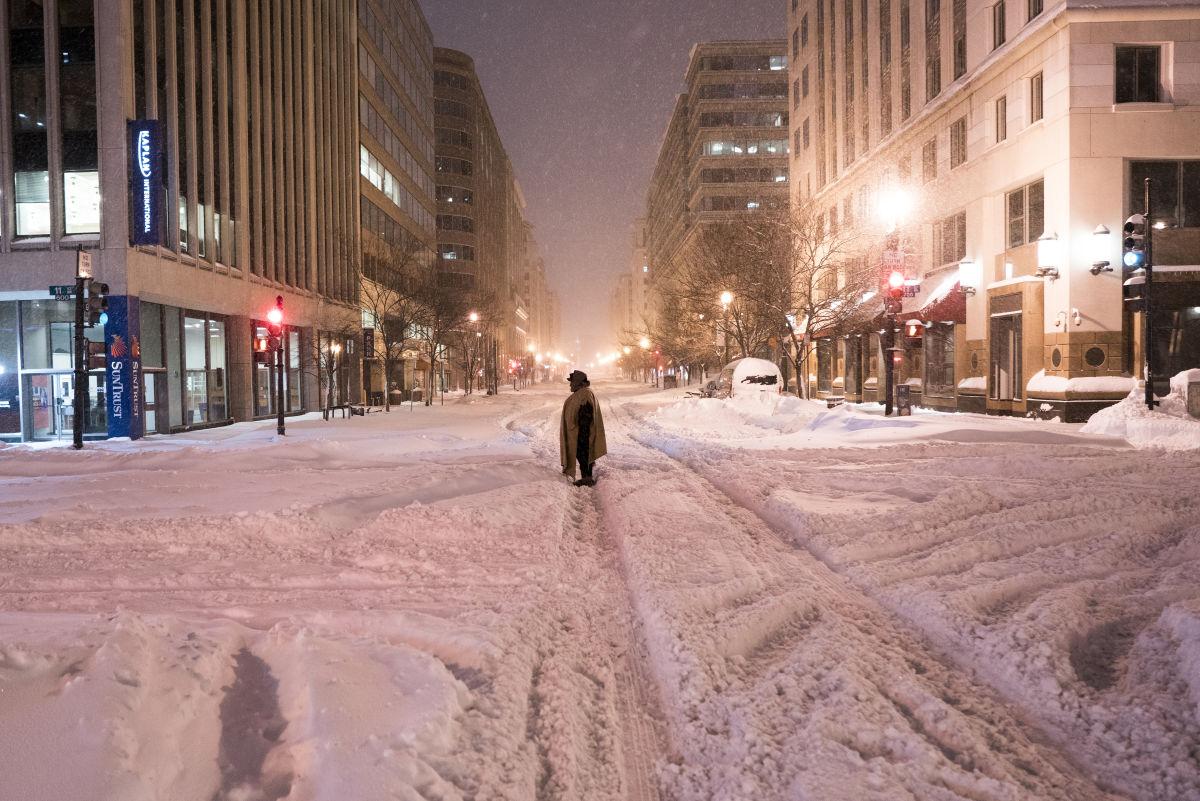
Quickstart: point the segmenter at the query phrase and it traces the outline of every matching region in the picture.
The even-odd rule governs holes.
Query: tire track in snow
[[[913,658],[906,660],[918,679],[915,688],[902,682],[899,691],[892,685],[895,677],[876,681],[877,694],[910,731],[965,774],[936,771],[924,777],[932,786],[961,798],[992,798],[997,788],[977,787],[979,774],[1022,787],[1031,797],[1050,798],[1105,797],[1073,760],[1070,754],[1050,742],[1043,730],[1028,720],[1016,716],[977,682],[957,679],[954,661],[935,649],[907,620],[884,607],[827,564],[815,559],[811,569],[838,588],[821,603],[845,606],[836,599],[844,595],[851,609],[838,609],[834,615],[848,618],[869,640],[883,636],[884,652],[899,647]],[[704,510],[714,507],[745,528],[765,557],[772,548],[802,553],[775,524],[685,460],[640,438],[631,425],[626,437],[638,452],[655,455],[651,460],[637,455],[623,460],[629,467],[664,461],[688,478],[680,483],[687,487],[697,511],[714,519],[714,531],[721,531],[713,513]],[[765,653],[769,669],[773,660],[785,661],[801,647],[811,625],[820,625],[820,616],[774,615],[779,621],[749,652],[754,657]],[[875,742],[880,732],[869,732],[865,745],[853,749],[864,757],[883,755],[896,766],[910,760],[904,750]],[[930,706],[929,691],[948,709],[970,722],[966,730],[948,725],[946,715]],[[638,419],[623,408],[610,404],[609,419],[637,425]],[[849,730],[844,737],[824,731],[821,735],[851,742],[862,739]],[[840,797],[855,797],[853,791],[839,786]],[[908,789],[923,798],[929,792],[909,785]],[[970,701],[964,704],[956,699],[965,692]],[[979,738],[986,740],[988,749],[981,752]],[[854,607],[863,608],[859,618],[850,610]],[[761,593],[768,598],[773,588],[765,587]],[[962,735],[975,729],[975,738]],[[616,438],[609,434],[610,450]]]
[[[540,764],[536,798],[540,801],[608,798],[624,801],[658,801],[662,798],[657,766],[668,754],[668,740],[657,689],[646,667],[648,656],[632,607],[632,600],[613,535],[607,527],[595,492],[585,488],[571,488],[562,528],[560,558],[581,568],[578,588],[588,603],[586,614],[571,608],[555,628],[535,667],[529,702],[529,735],[537,746]],[[505,428],[526,437],[537,460],[558,463],[557,406],[552,403],[517,415],[505,422]],[[617,771],[617,786],[590,786],[611,769]],[[577,691],[563,696],[561,685],[570,683]],[[563,709],[568,704],[575,704],[577,715]],[[551,697],[558,687],[559,697]]]

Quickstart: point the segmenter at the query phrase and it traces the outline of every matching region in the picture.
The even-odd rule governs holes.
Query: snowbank
[[[1027,386],[1030,393],[1048,393],[1052,394],[1077,393],[1108,394],[1130,392],[1134,387],[1136,382],[1131,378],[1111,376],[1092,376],[1078,377],[1048,376],[1042,369],[1032,377]]]
[[[1200,449],[1200,421],[1189,416],[1187,410],[1187,387],[1189,382],[1200,381],[1200,368],[1180,373],[1171,379],[1171,393],[1161,400],[1160,406],[1154,412],[1146,408],[1142,391],[1135,385],[1127,397],[1118,403],[1093,415],[1081,430],[1085,433],[1105,435],[1125,439],[1137,448],[1158,448],[1172,450],[1187,450]]]
[[[755,393],[726,399],[688,398],[662,408],[650,416],[650,420],[666,427],[699,435],[709,434],[731,439],[759,437],[768,432],[791,433],[804,429],[825,407],[821,402],[804,400],[791,396],[783,396],[764,393]]]

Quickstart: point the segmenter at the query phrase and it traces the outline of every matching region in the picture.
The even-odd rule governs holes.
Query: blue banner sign
[[[136,120],[128,122],[129,171],[130,183],[130,240],[132,245],[155,245],[162,243],[163,189],[165,182],[163,152],[162,125],[158,120]]]
[[[143,406],[140,343],[140,299],[132,296],[110,296],[107,311],[108,318],[105,326],[107,416],[109,437],[124,437],[139,439],[144,435],[144,411]]]

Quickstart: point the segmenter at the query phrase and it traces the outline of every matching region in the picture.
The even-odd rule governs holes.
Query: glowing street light
[[[732,293],[728,291],[722,291],[719,297],[720,302],[723,307],[728,307],[733,301],[734,297]]]
[[[876,211],[879,221],[887,232],[893,232],[903,224],[910,216],[914,205],[914,201],[911,193],[902,187],[892,187],[881,190],[876,196]]]
[[[475,311],[471,311],[468,315],[468,320],[472,323],[476,323],[480,320],[480,315]]]
[[[644,350],[648,350],[650,347],[650,340],[646,337],[642,337],[639,342],[640,347]]]

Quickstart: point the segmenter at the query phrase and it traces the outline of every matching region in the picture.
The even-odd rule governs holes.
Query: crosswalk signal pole
[[[1145,384],[1145,402],[1148,409],[1152,411],[1159,405],[1154,392],[1154,337],[1152,295],[1153,260],[1152,241],[1153,223],[1151,193],[1152,179],[1147,177],[1144,181],[1144,254],[1143,319],[1144,364]]]
[[[74,370],[73,414],[73,448],[78,450],[83,448],[84,418],[86,413],[85,402],[88,386],[88,358],[84,330],[88,302],[87,293],[88,278],[77,274],[75,283]]]

